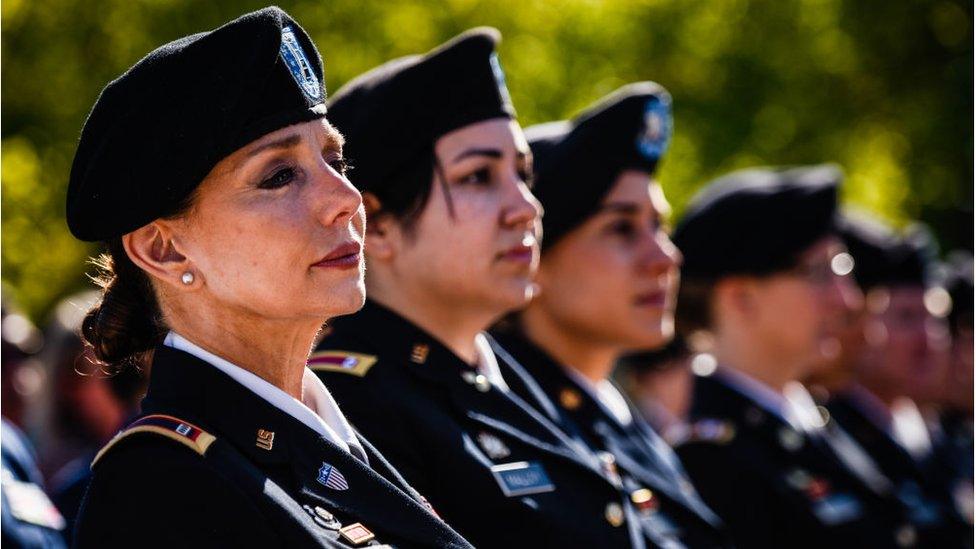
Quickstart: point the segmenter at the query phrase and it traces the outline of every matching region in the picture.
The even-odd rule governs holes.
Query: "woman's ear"
[[[752,317],[756,310],[755,295],[756,286],[754,282],[744,277],[728,277],[717,283],[714,292],[716,303],[735,318],[741,321]]]
[[[366,225],[365,246],[366,254],[373,260],[387,261],[393,257],[399,232],[399,227],[391,215],[386,214],[381,211],[381,203],[373,193],[365,192],[363,198],[367,221]]]
[[[199,287],[202,283],[202,275],[194,270],[189,259],[180,252],[173,237],[173,232],[168,224],[157,220],[123,236],[122,241],[123,246],[133,263],[156,279],[177,288],[188,289]]]

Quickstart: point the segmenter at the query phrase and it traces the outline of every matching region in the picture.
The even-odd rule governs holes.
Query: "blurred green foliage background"
[[[425,51],[468,27],[491,24],[503,32],[501,57],[522,125],[567,117],[624,83],[648,78],[670,89],[675,99],[675,139],[660,178],[678,213],[700,185],[721,172],[750,165],[839,162],[849,174],[843,198],[896,223],[919,218],[931,225],[944,248],[973,246],[973,4],[968,0],[654,0],[615,1],[449,0],[442,2],[394,0],[280,2],[314,37],[324,58],[329,89],[334,90],[355,75],[390,58]],[[73,152],[83,121],[103,85],[155,47],[178,37],[213,27],[264,4],[256,1],[120,0],[6,0],[2,1],[2,275],[5,293],[39,321],[63,295],[87,285],[85,258],[97,250],[72,239],[63,221],[64,195]]]

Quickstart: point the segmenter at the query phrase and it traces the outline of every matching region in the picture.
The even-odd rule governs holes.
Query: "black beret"
[[[892,229],[879,220],[862,213],[847,212],[838,220],[838,232],[854,261],[853,277],[861,289],[866,291],[877,286],[887,284],[891,279],[893,272],[893,251],[898,244],[898,238]]]
[[[763,276],[791,268],[803,251],[818,240],[834,231],[838,188],[842,178],[840,170],[832,164],[790,168],[754,168],[731,173],[712,182],[692,200],[671,238],[683,254],[682,277],[713,281],[731,275]]]
[[[415,173],[418,168],[431,175],[434,142],[443,135],[468,125],[495,118],[512,118],[514,113],[495,50],[501,34],[493,28],[477,28],[465,32],[426,54],[410,56],[390,61],[359,76],[342,87],[329,101],[329,120],[346,138],[344,153],[354,168],[350,173],[350,181],[361,190],[382,194],[384,188],[401,184],[403,173]]]
[[[71,171],[67,197],[67,222],[72,234],[84,241],[106,240],[126,234],[160,217],[174,214],[219,161],[256,139],[287,126],[324,117],[326,96],[321,57],[308,35],[289,15],[275,6],[245,15],[215,30],[184,37],[154,50],[102,91],[85,123]]]
[[[952,299],[952,307],[947,320],[955,331],[966,325],[972,328],[974,307],[974,261],[972,253],[967,251],[957,250],[949,254],[945,267],[946,271],[943,284]]]
[[[671,98],[664,88],[652,81],[626,85],[602,99],[571,121],[547,123],[527,128],[526,135],[533,153],[534,175],[533,193],[546,211],[543,220],[543,248],[547,249],[599,209],[603,198],[610,190],[621,172],[628,169],[642,170],[653,174],[668,145],[672,131]]]

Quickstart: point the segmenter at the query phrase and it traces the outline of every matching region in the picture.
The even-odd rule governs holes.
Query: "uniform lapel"
[[[188,420],[201,421],[200,425],[234,447],[262,472],[281,485],[296,487],[298,494],[314,502],[325,503],[327,508],[359,520],[368,528],[374,527],[395,536],[420,542],[429,541],[433,532],[446,543],[459,537],[429,511],[417,495],[370,444],[364,443],[370,462],[376,470],[289,415],[273,406],[207,363],[187,353],[162,346],[157,349],[151,386],[145,403],[146,413],[161,411],[184,414]]]

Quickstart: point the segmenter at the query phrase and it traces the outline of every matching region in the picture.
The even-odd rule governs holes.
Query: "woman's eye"
[[[532,189],[534,184],[534,176],[531,170],[525,169],[520,169],[518,173],[519,177],[525,184],[529,189]]]
[[[339,157],[329,161],[329,164],[335,171],[341,175],[345,175],[351,168],[347,162],[345,158]]]
[[[259,185],[259,188],[264,189],[277,189],[285,186],[291,183],[295,179],[296,171],[293,167],[286,167],[277,170],[270,176],[262,181]]]
[[[614,234],[628,237],[633,235],[637,232],[634,224],[629,221],[620,221],[613,223],[610,227],[611,232]]]
[[[491,177],[490,170],[486,168],[482,168],[463,177],[458,180],[458,184],[465,185],[469,184],[484,185],[491,181]]]

